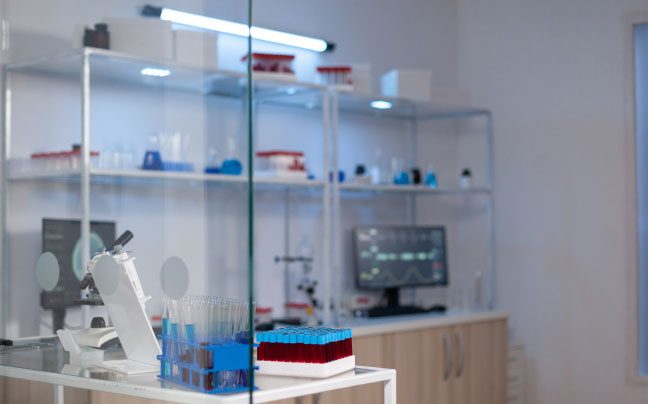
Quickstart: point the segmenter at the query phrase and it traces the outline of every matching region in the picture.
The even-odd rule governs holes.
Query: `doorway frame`
[[[639,315],[638,307],[639,303],[638,231],[637,180],[636,138],[637,134],[636,118],[635,55],[634,27],[641,24],[648,23],[648,11],[637,11],[624,16],[624,88],[624,141],[626,168],[625,166],[626,212],[626,233],[625,237],[626,275],[627,306],[626,315],[626,359],[626,378],[632,385],[648,385],[648,375],[639,374],[638,345]]]

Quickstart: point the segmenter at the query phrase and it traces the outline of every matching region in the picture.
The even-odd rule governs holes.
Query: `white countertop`
[[[450,311],[446,313],[432,313],[405,315],[374,318],[356,318],[343,326],[352,329],[353,338],[409,331],[441,327],[445,327],[480,322],[508,319],[509,312],[497,311],[471,312],[454,312]]]
[[[43,382],[58,385],[125,395],[168,402],[184,403],[245,404],[249,402],[249,392],[213,394],[204,394],[173,383],[162,380],[157,377],[158,372],[138,375],[124,375],[90,365],[71,365],[57,338],[40,338],[22,339],[20,344],[8,349],[0,354],[0,376]],[[373,383],[384,383],[386,394],[385,403],[395,403],[396,370],[359,366],[355,369],[326,379],[319,379],[255,375],[255,384],[259,389],[253,392],[254,403],[262,403]],[[123,352],[117,349],[106,352],[107,359],[123,359]],[[63,389],[58,389],[57,394],[64,395]]]
[[[131,376],[126,380],[113,381],[88,378],[59,373],[52,373],[16,367],[0,366],[0,376],[35,381],[76,388],[93,390],[167,402],[204,404],[208,403],[221,404],[249,404],[249,397],[248,392],[215,394],[205,394],[193,391],[173,384],[160,381],[155,374]],[[298,397],[373,383],[390,382],[389,398],[386,398],[385,403],[395,403],[395,388],[396,370],[356,366],[355,370],[339,375],[324,379],[312,379],[283,377],[279,382],[277,377],[259,375],[255,377],[255,384],[263,387],[253,392],[253,399],[256,404],[279,400]]]

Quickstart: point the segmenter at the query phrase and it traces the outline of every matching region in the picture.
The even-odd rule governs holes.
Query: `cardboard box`
[[[432,71],[426,70],[394,69],[385,74],[381,78],[381,94],[387,97],[398,98],[404,98],[423,101],[429,101],[431,96]]]

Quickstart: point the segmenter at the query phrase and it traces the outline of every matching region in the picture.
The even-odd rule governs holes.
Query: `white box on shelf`
[[[273,170],[255,170],[254,176],[260,178],[269,178],[289,180],[304,180],[308,179],[308,171],[299,171],[285,170],[275,169]]]
[[[273,150],[271,151],[265,151],[257,152],[257,165],[255,175],[260,177],[271,178],[302,179],[307,179],[308,175],[305,165],[305,158],[303,152],[299,152],[280,150]]]
[[[306,363],[257,360],[255,364],[259,367],[256,373],[262,375],[287,376],[311,378],[326,378],[351,370],[355,368],[355,356],[353,355],[325,363]]]
[[[173,34],[170,22],[151,18],[106,18],[102,20],[107,24],[110,35],[110,49],[144,58],[165,61],[169,61],[173,59]]]
[[[395,69],[388,72],[381,77],[381,94],[387,97],[398,98],[404,98],[423,101],[429,101],[431,96],[432,71],[426,70]]]
[[[352,64],[351,79],[353,87],[353,92],[360,94],[372,94],[371,77],[371,64]]]
[[[191,67],[216,69],[218,66],[218,34],[215,32],[211,32],[192,30],[178,29],[173,31],[174,47],[174,60],[180,64]]]

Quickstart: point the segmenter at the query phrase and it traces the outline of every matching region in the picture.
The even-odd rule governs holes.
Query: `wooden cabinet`
[[[470,326],[469,347],[469,357],[468,366],[471,403],[492,404],[501,404],[506,402],[507,395],[506,391],[507,381],[507,330],[505,321],[497,321],[474,324]]]
[[[41,382],[10,378],[0,376],[0,403],[5,404],[11,404],[15,403],[26,404],[54,404],[55,392],[55,386],[47,383]],[[64,387],[65,404],[71,403],[78,404],[89,404],[91,391],[68,387]]]
[[[505,404],[506,398],[507,320],[496,320],[449,327],[443,327],[396,333],[354,339],[354,351],[357,363],[361,365],[394,368],[397,372],[397,403],[467,404]],[[320,404],[382,403],[382,385],[377,384],[357,388],[341,390],[323,394]]]

